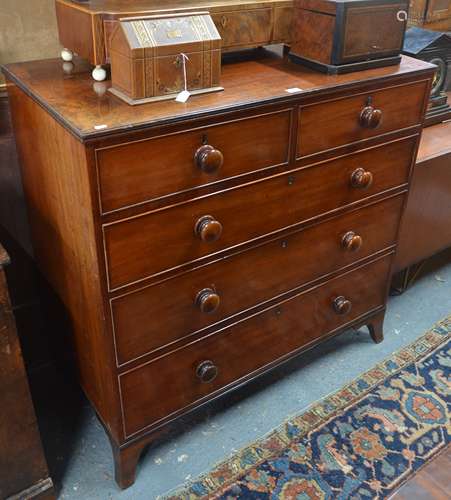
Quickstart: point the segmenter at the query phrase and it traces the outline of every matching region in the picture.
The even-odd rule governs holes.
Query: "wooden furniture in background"
[[[0,239],[11,258],[11,263],[8,267],[8,276],[9,292],[14,311],[23,353],[27,368],[33,371],[51,360],[50,347],[53,343],[43,339],[40,333],[49,331],[42,313],[38,288],[38,274],[32,254],[32,247],[26,208],[19,165],[11,122],[8,98],[6,92],[0,92]]]
[[[408,0],[362,0],[358,2],[351,0],[293,0],[293,19],[290,56],[302,63],[321,71],[333,74],[347,72],[399,63],[407,21]]]
[[[221,36],[223,52],[244,48],[257,47],[273,43],[289,43],[291,32],[292,0],[248,0],[244,1],[230,0],[133,0],[92,0],[86,4],[74,2],[70,0],[56,0],[56,11],[60,41],[62,45],[97,66],[108,64],[110,60],[109,48],[111,36],[120,18],[151,15],[157,13],[189,12],[201,10],[209,10]]]
[[[424,130],[421,141],[416,165],[413,171],[410,194],[402,224],[397,254],[394,267],[395,272],[401,271],[451,246],[451,121],[429,127]]]
[[[36,258],[42,271],[64,303],[71,318],[81,383],[109,434],[115,458],[117,481],[122,488],[132,484],[140,451],[179,416],[252,379],[318,343],[353,326],[368,325],[373,341],[381,342],[387,290],[400,221],[435,67],[404,56],[400,65],[331,77],[290,62],[275,53],[263,51],[223,65],[224,92],[194,96],[185,104],[167,101],[131,107],[109,93],[95,94],[87,64],[79,62],[70,78],[65,77],[58,60],[9,65],[5,70],[28,204]]]
[[[32,402],[11,306],[4,268],[9,262],[9,257],[0,244],[0,409],[0,472],[0,499],[54,499],[55,495],[52,481],[49,477],[46,461],[44,456],[35,414]]]
[[[0,87],[0,225],[16,238],[14,239],[25,249],[31,253],[31,247],[26,210],[22,186],[22,181],[16,151],[14,136],[12,129],[9,104],[6,89],[2,90]]]
[[[409,25],[418,26],[433,30],[444,31],[451,31],[451,4],[449,0],[410,0]]]

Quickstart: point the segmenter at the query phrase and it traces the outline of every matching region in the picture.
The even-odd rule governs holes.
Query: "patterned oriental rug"
[[[358,500],[383,499],[389,496],[426,463],[446,448],[451,436],[451,315],[409,346],[400,350],[334,394],[313,405],[300,415],[291,419],[262,439],[245,448],[191,484],[165,498],[169,500],[240,499],[324,500],[329,499]]]

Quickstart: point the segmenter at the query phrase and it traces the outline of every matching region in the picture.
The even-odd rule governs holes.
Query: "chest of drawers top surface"
[[[93,83],[90,72],[90,66],[80,60],[76,60],[72,74],[65,74],[60,59],[10,64],[3,68],[5,75],[46,108],[49,113],[82,141],[110,136],[118,133],[151,128],[204,117],[210,117],[227,112],[237,111],[272,103],[295,103],[338,92],[345,89],[358,89],[364,84],[384,85],[388,80],[401,81],[422,72],[430,74],[435,66],[403,55],[401,65],[374,69],[342,75],[325,75],[289,61],[278,53],[268,50],[245,52],[240,59],[223,63],[221,81],[225,91],[192,97],[184,104],[168,101],[137,106],[130,106],[108,92],[109,82]],[[286,89],[300,89],[292,94]]]

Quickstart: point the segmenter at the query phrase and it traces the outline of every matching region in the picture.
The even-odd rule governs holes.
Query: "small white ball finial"
[[[93,79],[99,82],[101,82],[105,80],[107,75],[106,70],[101,66],[97,66],[93,69],[92,74]]]
[[[68,49],[64,48],[61,52],[61,57],[63,61],[67,62],[71,62],[73,59],[73,52]]]

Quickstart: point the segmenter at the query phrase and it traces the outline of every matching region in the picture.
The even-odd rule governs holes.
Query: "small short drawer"
[[[417,138],[413,137],[357,153],[250,184],[164,209],[105,225],[104,236],[110,289],[116,289],[129,283],[136,282],[169,270],[173,270],[246,242],[250,242],[315,217],[323,213],[330,212],[407,182]]]
[[[291,110],[285,110],[187,131],[161,136],[136,142],[117,145],[96,150],[101,206],[102,212],[106,213],[163,197],[170,194],[179,193],[269,167],[287,163],[290,137]]]
[[[224,388],[229,387],[255,372],[371,311],[383,306],[386,298],[387,282],[391,257],[386,257],[334,279],[319,287],[309,290],[230,327],[119,376],[124,416],[125,433],[128,437],[161,420],[193,405]],[[347,304],[347,308],[337,309],[336,304],[339,297],[343,297]]]
[[[426,94],[428,82],[424,81],[412,84],[393,87],[339,99],[300,107],[300,125],[298,135],[297,157],[303,157],[335,148],[401,129],[418,125],[422,123],[424,101]]]
[[[118,363],[120,365],[153,351],[165,345],[175,342],[231,316],[276,297],[314,279],[328,274],[395,244],[404,195],[398,195],[382,202],[370,205],[329,220],[288,236],[234,255],[226,259],[215,262],[163,282],[114,299],[111,303]]]
[[[266,44],[271,41],[273,20],[272,8],[262,8],[253,10],[238,10],[212,14],[212,18],[222,38],[222,45],[225,50],[239,47],[254,46],[261,44]]]

